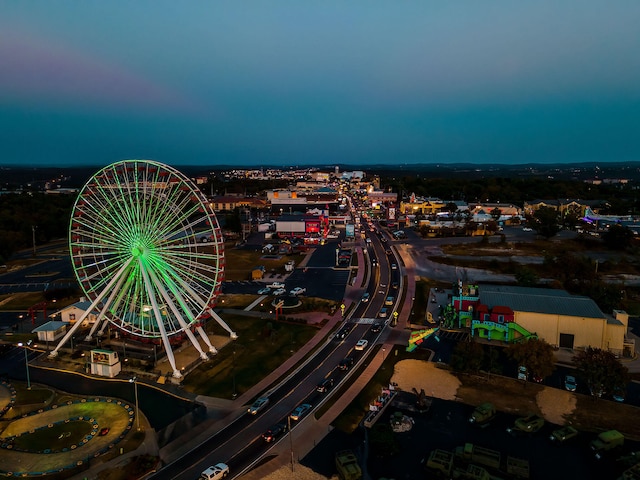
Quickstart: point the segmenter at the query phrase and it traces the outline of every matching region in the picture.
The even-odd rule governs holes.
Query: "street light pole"
[[[28,358],[27,347],[31,345],[32,341],[30,340],[25,344],[21,343],[23,342],[18,343],[18,346],[22,347],[24,350],[26,371],[27,385],[28,390],[32,389],[31,388],[30,375],[29,369]]]
[[[290,443],[291,468],[292,473],[294,470],[294,459],[293,442],[291,430],[291,419],[289,415],[287,418],[288,428]]]
[[[236,353],[234,348],[233,352],[233,356],[232,373],[233,388],[232,399],[236,400],[235,399],[237,396],[236,387],[235,368],[235,361]]]
[[[137,377],[135,376],[129,380],[129,382],[134,384],[135,405],[136,409],[136,419],[137,431],[140,431],[140,426],[139,409],[138,392],[137,381]]]

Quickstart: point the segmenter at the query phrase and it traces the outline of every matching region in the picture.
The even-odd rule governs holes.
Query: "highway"
[[[399,302],[400,289],[391,287],[394,281],[400,283],[400,270],[391,268],[392,263],[400,264],[393,254],[386,254],[388,248],[378,235],[370,234],[371,242],[367,256],[377,259],[378,267],[360,266],[368,269],[366,291],[370,293],[370,301],[358,302],[344,323],[352,326],[345,339],[330,338],[302,365],[280,384],[271,390],[262,394],[270,398],[270,405],[256,416],[244,414],[178,460],[167,466],[151,477],[159,479],[194,479],[208,466],[221,462],[229,464],[232,478],[240,475],[267,456],[274,443],[266,443],[260,436],[271,426],[278,423],[290,423],[292,429],[304,428],[304,424],[314,413],[309,414],[297,422],[287,420],[289,415],[300,403],[309,403],[316,409],[335,394],[364,361],[380,336],[386,336],[388,331],[372,332],[371,327],[384,303],[386,297],[393,294]],[[317,392],[316,387],[325,378],[334,378],[335,386],[326,393]],[[340,361],[351,356],[355,362],[346,372],[337,368]],[[362,338],[369,342],[363,351],[354,350],[355,343]],[[289,441],[286,434],[277,441]],[[385,320],[389,322],[392,318],[388,316]]]

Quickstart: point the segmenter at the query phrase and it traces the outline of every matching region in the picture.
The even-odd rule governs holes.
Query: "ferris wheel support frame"
[[[90,313],[102,300],[106,295],[106,294],[114,285],[119,279],[120,275],[129,267],[129,264],[135,259],[131,258],[128,262],[124,263],[118,271],[117,275],[113,277],[107,286],[96,298],[64,336],[53,350],[48,354],[49,358],[54,358],[58,356],[58,351],[71,337]]]

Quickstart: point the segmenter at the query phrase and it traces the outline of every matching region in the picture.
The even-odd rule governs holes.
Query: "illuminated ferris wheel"
[[[180,377],[171,348],[170,337],[184,333],[200,353],[201,358],[208,359],[194,333],[198,333],[210,352],[216,352],[199,323],[202,318],[212,315],[235,339],[235,334],[213,310],[224,275],[224,243],[216,217],[202,193],[191,181],[174,168],[157,162],[144,160],[125,160],[105,167],[90,178],[80,192],[72,212],[69,241],[71,257],[76,277],[92,304],[83,317],[95,309],[100,312],[87,338],[91,339],[100,324],[103,330],[108,321],[133,337],[161,338],[175,377]],[[73,326],[51,354],[55,355],[82,322],[82,317]]]

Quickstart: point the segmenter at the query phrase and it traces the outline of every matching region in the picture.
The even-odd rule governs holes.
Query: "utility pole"
[[[35,231],[37,227],[38,226],[32,225],[32,235],[33,253],[34,258],[36,255],[36,240]]]

